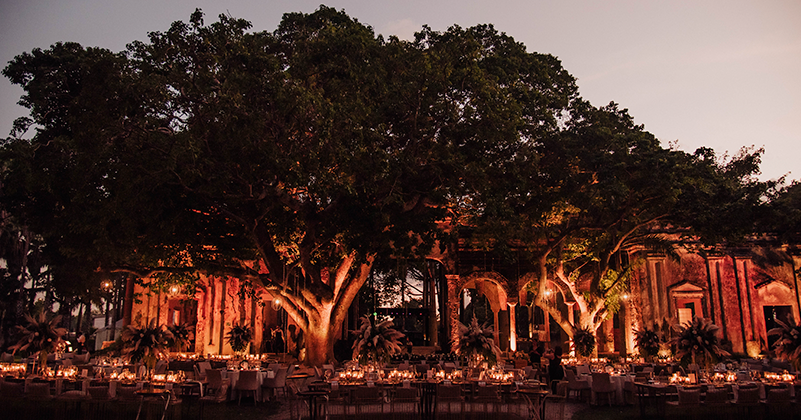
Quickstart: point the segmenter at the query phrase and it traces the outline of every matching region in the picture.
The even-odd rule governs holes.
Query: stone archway
[[[449,295],[455,297],[448,301],[451,329],[451,341],[457,340],[460,303],[462,292],[466,289],[474,289],[486,298],[493,313],[493,327],[495,343],[500,346],[498,313],[517,303],[517,295],[510,292],[509,281],[499,273],[490,271],[485,272],[474,272],[464,276],[449,276]],[[514,341],[514,316],[510,316],[511,327],[510,338]]]

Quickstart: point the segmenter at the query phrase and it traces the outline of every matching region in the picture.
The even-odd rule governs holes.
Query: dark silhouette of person
[[[562,356],[562,350],[561,346],[556,346],[553,352],[546,353],[545,357],[549,359],[548,370],[549,378],[551,382],[552,391],[555,395],[556,391],[557,382],[564,378],[564,370],[561,364]]]

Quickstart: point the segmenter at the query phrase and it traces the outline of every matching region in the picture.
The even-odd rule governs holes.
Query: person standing
[[[273,348],[275,353],[285,353],[285,343],[282,330],[276,327],[273,332]]]
[[[552,390],[555,395],[556,392],[557,382],[564,378],[564,369],[561,364],[562,356],[562,350],[561,346],[556,346],[553,351],[549,350],[546,352],[545,357],[549,360],[548,367],[548,372]]]

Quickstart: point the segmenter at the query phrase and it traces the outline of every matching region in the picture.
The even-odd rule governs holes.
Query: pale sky
[[[333,0],[324,4],[342,10],[385,36],[392,34],[408,39],[425,24],[440,32],[455,24],[465,27],[487,22],[526,45],[530,52],[549,53],[559,58],[567,71],[577,78],[580,94],[597,106],[616,101],[667,146],[676,141],[680,149],[690,152],[701,146],[713,148],[718,154],[735,153],[743,146],[765,147],[761,179],[774,179],[786,174],[791,181],[801,179],[801,28],[801,0],[738,1],[576,0],[463,1],[413,0],[390,2],[375,0]],[[226,1],[196,0],[0,0],[0,60],[4,65],[16,55],[40,46],[43,50],[58,41],[69,41],[121,51],[132,40],[146,40],[147,32],[167,30],[172,21],[187,20],[195,7],[204,10],[206,23],[214,22],[221,12],[253,22],[253,31],[274,30],[285,12],[313,12],[322,1],[250,0]],[[0,77],[0,137],[6,137],[14,119],[27,113],[15,103],[23,91]]]

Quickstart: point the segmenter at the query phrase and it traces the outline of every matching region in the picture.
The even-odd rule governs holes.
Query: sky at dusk
[[[455,24],[466,27],[487,22],[526,45],[530,52],[549,53],[559,58],[567,71],[577,78],[580,94],[598,107],[616,101],[667,146],[673,144],[689,153],[702,146],[713,148],[720,155],[737,153],[743,146],[765,147],[761,179],[774,179],[787,174],[788,180],[801,180],[801,1],[702,1],[610,0],[424,1],[333,0],[324,4],[342,10],[382,34],[409,39],[425,24],[440,32]],[[202,8],[209,24],[222,13],[253,22],[253,31],[274,31],[284,12],[314,12],[322,1],[246,0],[235,1],[185,0],[1,0],[0,5],[0,59],[4,67],[14,56],[38,47],[45,49],[57,41],[71,41],[121,52],[130,41],[146,39],[148,31],[165,31],[174,20],[188,20],[194,8]],[[26,115],[26,110],[15,104],[23,91],[3,77],[0,81],[0,137],[6,137],[15,118]]]

